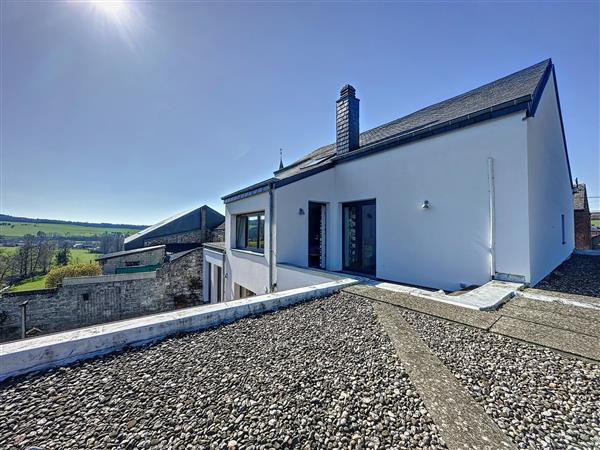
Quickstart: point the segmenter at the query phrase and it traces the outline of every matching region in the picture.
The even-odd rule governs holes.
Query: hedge
[[[98,263],[90,263],[86,264],[80,264],[58,267],[51,270],[46,277],[46,288],[53,288],[62,282],[65,277],[72,277],[95,276],[101,275],[102,271]]]

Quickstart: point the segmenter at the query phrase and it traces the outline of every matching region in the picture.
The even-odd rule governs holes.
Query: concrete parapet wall
[[[305,301],[329,295],[358,282],[353,279],[342,279],[323,284],[223,303],[190,308],[103,325],[18,341],[0,345],[0,381],[10,377],[68,364],[78,360],[85,359],[120,350],[128,346],[137,346],[161,340],[169,336],[181,333],[201,330],[237,320],[241,318],[271,311]]]

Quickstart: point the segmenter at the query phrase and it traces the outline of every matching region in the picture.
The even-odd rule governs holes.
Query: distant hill
[[[85,238],[89,239],[107,233],[121,233],[125,235],[129,235],[147,227],[140,225],[101,223],[97,223],[70,221],[47,219],[36,219],[0,214],[0,237],[7,239],[21,238],[27,234],[36,235],[40,232],[42,232],[49,236],[69,238]]]
[[[47,219],[31,218],[7,215],[8,214],[0,214],[0,222],[17,222],[51,224],[64,224],[88,227],[113,228],[122,228],[142,230],[148,227],[148,225],[116,224],[108,223],[95,223],[89,222],[69,221],[53,219]]]

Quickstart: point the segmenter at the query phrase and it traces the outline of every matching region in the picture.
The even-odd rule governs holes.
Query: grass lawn
[[[592,225],[594,225],[600,227],[600,220],[592,220],[591,223],[592,221]]]
[[[13,286],[10,290],[10,292],[18,292],[35,290],[44,289],[46,288],[45,284],[46,276],[40,276],[26,280],[18,284]]]
[[[102,256],[98,253],[91,253],[86,249],[71,249],[70,253],[71,255],[70,260],[70,264],[82,264],[94,262],[97,257]]]
[[[14,222],[0,222],[0,235],[8,237],[21,237],[27,234],[35,235],[40,231],[50,235],[56,235],[68,237],[86,237],[100,235],[106,232],[111,233],[122,233],[126,235],[132,234],[140,230],[128,228],[116,228],[74,225],[66,224],[48,224],[36,223]]]
[[[3,253],[8,255],[9,256],[10,256],[16,253],[18,247],[8,247],[0,246],[0,254]]]

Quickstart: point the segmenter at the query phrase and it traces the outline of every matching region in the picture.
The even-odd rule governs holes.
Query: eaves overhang
[[[221,198],[225,204],[230,203],[236,201],[265,192],[269,191],[272,187],[274,181],[276,181],[276,178],[272,178],[260,182],[227,195]]]

